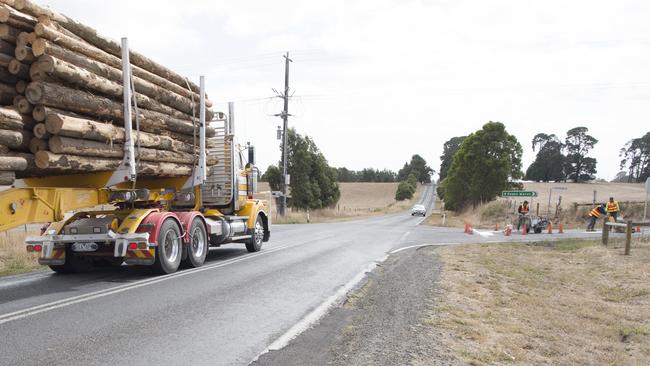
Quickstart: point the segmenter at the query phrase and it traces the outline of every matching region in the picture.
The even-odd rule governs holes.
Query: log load
[[[25,94],[31,104],[42,104],[59,109],[72,111],[80,114],[93,115],[99,118],[105,118],[113,120],[122,120],[124,111],[122,104],[108,98],[80,90],[74,89],[58,84],[48,82],[34,81],[28,85]],[[196,129],[191,120],[183,120],[155,111],[139,108],[140,127],[146,132],[159,133],[165,130],[191,136]],[[207,129],[206,136],[214,136],[215,130]],[[135,109],[133,118],[135,122]]]
[[[77,139],[59,136],[52,136],[49,141],[49,149],[52,153],[86,156],[91,156],[113,158],[121,158],[123,155],[123,144],[111,144],[88,140]],[[157,149],[140,147],[135,149],[136,159],[147,161],[155,161],[176,163],[183,164],[194,164],[196,157],[192,154],[183,152]],[[210,165],[216,164],[216,160],[213,159],[209,161]]]
[[[11,184],[16,179],[115,170],[121,163],[124,155],[123,146],[125,142],[121,44],[99,34],[93,29],[66,16],[27,0],[0,0],[0,106],[0,184]],[[162,177],[189,176],[198,160],[199,104],[199,86],[174,71],[135,51],[130,50],[133,93],[133,132],[138,174],[143,176]],[[212,103],[206,98],[206,121],[213,118]],[[208,157],[208,168],[217,164],[216,157]],[[209,138],[217,132],[209,127],[205,132]]]
[[[94,171],[110,171],[118,168],[122,160],[119,158],[115,159],[55,154],[49,151],[39,151],[35,156],[36,162],[36,166],[41,169],[51,169],[81,171],[93,172]],[[188,164],[180,164],[160,162],[152,162],[140,161],[137,168],[138,173],[147,176],[171,177],[182,176],[189,176],[192,171],[192,166]]]

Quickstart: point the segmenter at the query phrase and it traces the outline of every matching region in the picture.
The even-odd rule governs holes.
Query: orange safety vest
[[[520,213],[528,213],[529,211],[529,206],[523,206],[522,204]]]
[[[599,212],[598,208],[593,208],[595,209],[592,209],[589,215],[593,217],[599,218],[601,215],[600,210]]]
[[[607,212],[609,213],[616,212],[620,211],[619,205],[617,201],[611,202],[608,201],[607,206]]]

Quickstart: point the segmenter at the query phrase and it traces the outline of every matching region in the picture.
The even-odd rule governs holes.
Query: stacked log
[[[122,161],[125,140],[121,48],[121,44],[99,34],[93,29],[66,16],[27,0],[0,0],[0,107],[0,185],[9,184],[16,178],[114,170]],[[145,176],[162,177],[190,175],[198,157],[199,87],[177,73],[139,53],[130,50],[133,87],[133,102],[137,105],[132,114],[133,137],[136,145],[137,173]],[[206,120],[213,119],[212,102],[206,99]],[[209,159],[208,165],[216,165],[216,159]],[[206,133],[209,137],[215,134],[210,128]]]

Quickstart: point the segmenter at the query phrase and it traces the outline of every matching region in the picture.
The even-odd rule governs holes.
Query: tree
[[[348,169],[344,167],[342,168],[336,168],[338,182],[396,182],[396,173],[390,170],[386,169],[381,170],[370,168],[366,168],[360,171],[356,171]]]
[[[439,180],[441,181],[445,179],[452,164],[454,156],[460,147],[462,143],[467,136],[457,136],[459,137],[454,137],[445,142],[443,146],[443,154],[440,156],[441,164],[439,172]]]
[[[442,188],[444,192],[445,207],[451,210],[460,210],[470,204],[475,205],[493,200],[502,191],[508,189],[512,186],[511,180],[521,178],[521,159],[523,151],[521,145],[514,136],[509,134],[501,122],[489,122],[480,129],[467,137],[454,157],[447,176],[442,183]]]
[[[395,197],[396,200],[399,201],[407,200],[412,198],[416,190],[416,188],[412,186],[409,182],[405,181],[402,181],[398,186]]]
[[[291,195],[290,206],[300,209],[316,209],[330,207],[336,204],[341,196],[336,178],[337,170],[329,166],[324,156],[311,138],[307,136],[303,137],[293,129],[288,129],[288,161],[287,170],[291,177]]]
[[[622,158],[620,165],[620,169],[626,169],[628,174],[628,183],[633,181],[638,183],[643,182],[650,176],[650,131],[643,136],[643,137],[630,140],[621,150],[620,155]]]
[[[270,165],[262,176],[261,181],[268,182],[271,190],[273,191],[277,191],[281,190],[282,177],[282,173],[278,167],[274,165]]]
[[[631,178],[626,171],[620,171],[620,172],[616,174],[615,178],[610,182],[614,183],[629,183],[632,181]]]
[[[593,158],[586,156],[598,141],[598,140],[587,134],[589,128],[583,127],[577,127],[568,131],[565,141],[566,156],[564,166],[567,179],[571,179],[577,182],[593,180],[595,177],[597,161]]]
[[[415,173],[417,178],[420,183],[431,183],[431,176],[434,170],[428,166],[425,159],[423,159],[420,155],[416,154],[412,156],[410,163],[405,163],[404,167],[399,171],[396,178],[400,181],[406,180],[411,173]]]
[[[539,133],[533,138],[532,143],[533,151],[538,150],[536,160],[527,168],[525,179],[529,180],[546,182],[553,181],[563,181],[567,179],[564,173],[564,163],[565,157],[562,152],[564,146],[554,134],[548,135],[544,133]]]

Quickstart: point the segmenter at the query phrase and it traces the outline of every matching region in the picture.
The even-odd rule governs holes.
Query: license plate
[[[72,246],[72,250],[75,252],[93,252],[98,250],[98,245],[95,243],[91,242],[89,243],[74,243]]]

